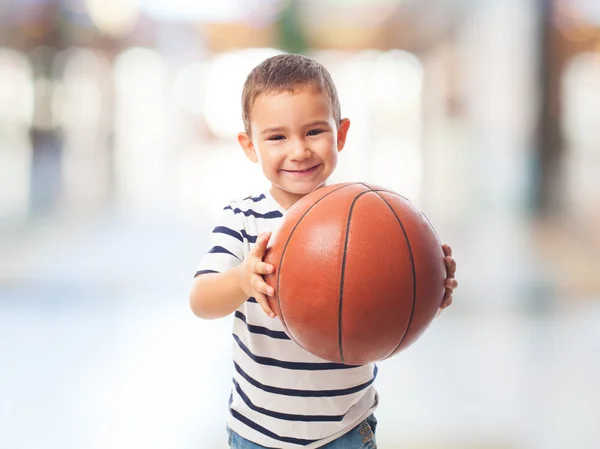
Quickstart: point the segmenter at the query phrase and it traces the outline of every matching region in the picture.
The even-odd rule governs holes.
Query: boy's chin
[[[310,193],[323,186],[326,183],[324,182],[316,184],[303,186],[276,185],[277,188],[283,192],[288,195],[295,196],[304,196]]]
[[[283,189],[288,193],[293,195],[302,196],[307,195],[312,192],[323,186],[326,183],[322,182],[320,183],[311,185],[303,186],[295,186]]]

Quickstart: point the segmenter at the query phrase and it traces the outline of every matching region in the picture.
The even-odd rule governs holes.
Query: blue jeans
[[[377,423],[375,416],[371,415],[347,433],[321,447],[320,449],[377,449],[375,434]],[[268,449],[264,447],[251,442],[247,440],[228,428],[229,440],[229,445],[231,449]]]

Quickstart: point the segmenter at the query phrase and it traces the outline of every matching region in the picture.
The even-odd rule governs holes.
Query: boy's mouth
[[[309,174],[315,171],[320,165],[321,164],[317,164],[317,165],[312,166],[305,169],[297,170],[281,170],[287,173],[301,175],[305,174]]]

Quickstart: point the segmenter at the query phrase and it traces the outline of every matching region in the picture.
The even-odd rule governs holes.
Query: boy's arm
[[[240,279],[240,270],[241,266],[236,266],[223,273],[210,273],[199,275],[195,278],[192,284],[189,298],[192,311],[198,317],[206,319],[214,319],[226,316],[234,312],[248,297],[244,292],[241,286]]]
[[[268,303],[267,296],[273,296],[275,292],[264,280],[263,275],[274,273],[274,267],[263,261],[271,233],[262,233],[258,237],[254,247],[242,262],[222,272],[212,272],[197,275],[193,281],[190,296],[190,305],[192,310],[199,318],[214,319],[226,316],[232,313],[245,301],[250,297],[254,297],[265,313],[271,317],[275,316]]]
[[[194,314],[200,318],[214,319],[229,315],[247,299],[241,287],[240,277],[237,273],[244,259],[245,245],[242,235],[244,227],[243,220],[235,213],[236,204],[230,203],[227,207],[223,208],[208,239],[207,245],[208,249],[199,262],[196,273],[192,282],[189,297],[189,304]]]

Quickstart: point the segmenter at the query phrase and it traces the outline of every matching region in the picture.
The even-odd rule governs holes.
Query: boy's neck
[[[300,199],[305,195],[299,195],[288,192],[286,192],[275,186],[271,186],[270,191],[271,195],[275,200],[283,209],[287,210]]]
[[[297,194],[285,191],[276,186],[271,185],[270,192],[275,201],[284,209],[287,210],[307,194]]]
[[[275,185],[271,184],[270,193],[274,200],[286,211],[302,198],[312,192],[304,194],[297,194],[286,191]],[[328,183],[327,181],[315,189],[316,190],[327,185]]]

